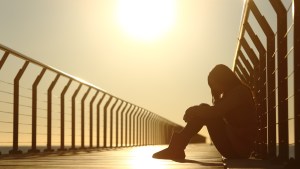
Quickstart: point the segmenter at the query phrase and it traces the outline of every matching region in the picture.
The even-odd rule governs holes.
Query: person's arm
[[[187,122],[193,119],[197,113],[203,111],[204,109],[205,111],[207,107],[211,107],[209,106],[211,105],[204,103],[199,104],[201,105],[193,106],[187,109],[183,118],[185,122]]]
[[[212,101],[213,105],[214,105],[219,102],[219,101],[221,98],[221,93],[219,93],[216,91],[212,89],[211,88]]]
[[[222,117],[228,112],[234,109],[244,102],[247,101],[245,96],[242,96],[246,94],[245,90],[242,86],[238,86],[230,91],[226,96],[218,101],[214,106],[193,106],[187,109],[186,111],[185,120],[187,121],[194,118],[211,118]]]

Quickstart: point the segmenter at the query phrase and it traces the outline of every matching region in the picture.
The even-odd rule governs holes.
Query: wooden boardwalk
[[[259,160],[224,160],[228,164],[223,164],[221,156],[215,148],[216,147],[206,144],[190,144],[186,150],[186,160],[182,161],[163,160],[153,159],[152,156],[153,153],[166,147],[166,145],[155,146],[133,147],[129,148],[107,149],[98,150],[57,153],[47,154],[43,153],[36,155],[8,156],[0,156],[0,169],[55,169],[97,169],[101,168],[118,169],[221,169],[225,168],[236,169],[261,169],[268,168],[273,169],[282,168],[281,166],[275,165],[267,161]]]
[[[137,147],[114,149],[109,149],[98,151],[91,151],[71,152],[59,154],[48,154],[30,155],[15,157],[11,157],[7,156],[0,159],[0,169],[37,169],[35,168],[52,169],[92,169],[106,168],[115,169],[183,169],[181,168],[190,169],[200,169],[198,168],[217,169],[224,168],[223,165],[221,156],[214,147],[206,144],[192,144],[187,147],[187,156],[185,161],[177,162],[170,160],[159,160],[151,158],[153,153],[167,146],[153,146]]]

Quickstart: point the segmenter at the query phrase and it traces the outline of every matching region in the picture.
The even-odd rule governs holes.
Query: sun
[[[156,39],[160,37],[169,31],[172,26],[174,25],[176,16],[176,0],[119,0],[118,7],[118,13],[117,17],[120,24],[124,31],[135,38],[142,40],[152,40]]]

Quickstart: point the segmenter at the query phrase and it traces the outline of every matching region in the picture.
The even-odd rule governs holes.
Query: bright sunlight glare
[[[166,160],[160,160],[154,159],[152,158],[152,154],[162,149],[161,147],[157,146],[155,147],[142,147],[133,149],[131,153],[131,159],[128,161],[133,169],[165,169],[169,168],[166,164]]]
[[[175,22],[176,8],[176,0],[119,0],[118,9],[118,20],[122,28],[129,34],[135,38],[142,40],[153,40],[158,38],[170,30],[170,29]]]

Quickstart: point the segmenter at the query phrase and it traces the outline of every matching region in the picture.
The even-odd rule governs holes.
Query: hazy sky
[[[210,89],[207,84],[207,75],[214,65],[222,63],[231,67],[233,62],[238,39],[239,29],[244,0],[176,0],[171,9],[172,19],[162,33],[151,39],[141,39],[129,33],[120,20],[120,2],[116,0],[30,0],[23,1],[19,0],[0,0],[0,19],[1,23],[0,34],[0,43],[44,63],[81,78],[113,94],[147,109],[181,125],[185,124],[182,117],[187,107],[204,102],[211,103]],[[155,10],[147,10],[158,18],[163,15],[158,13],[167,10],[156,8]],[[157,25],[165,24],[161,22]]]

